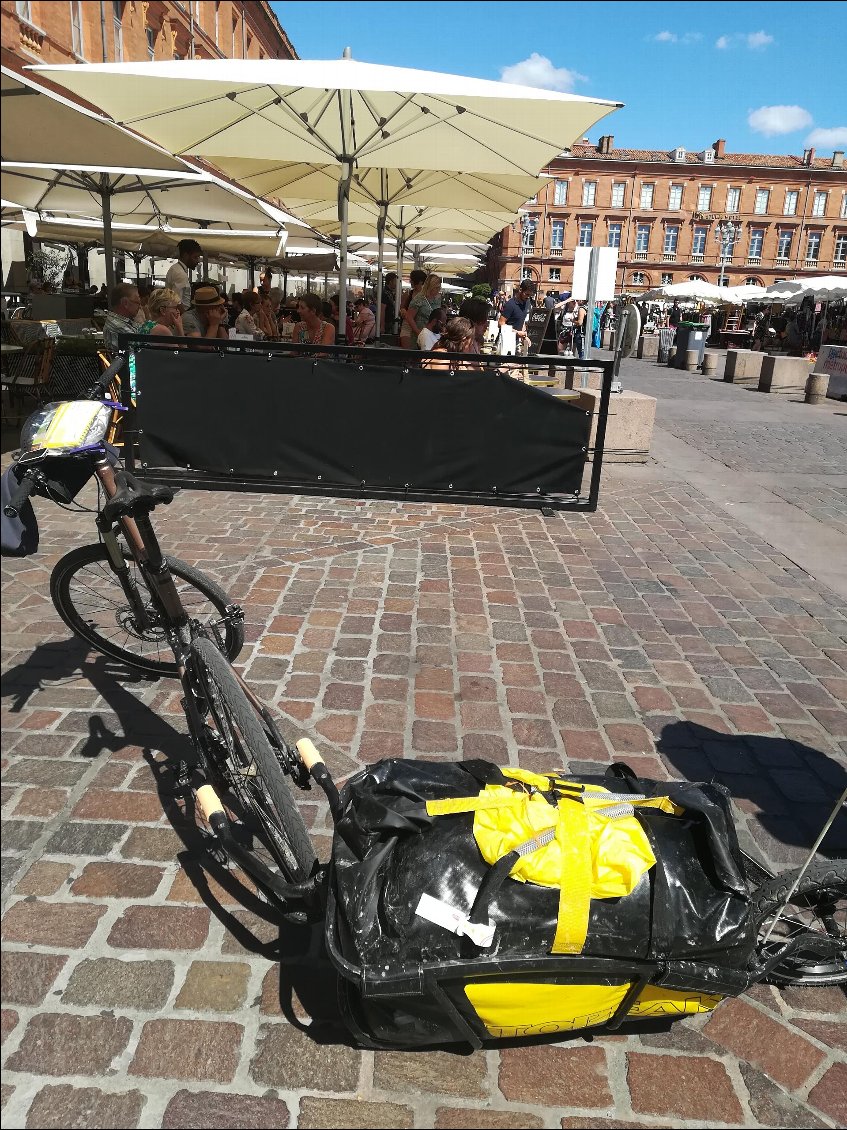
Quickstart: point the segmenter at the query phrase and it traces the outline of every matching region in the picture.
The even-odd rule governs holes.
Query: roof
[[[716,157],[710,164],[718,166],[749,166],[800,169],[810,167],[816,169],[834,169],[831,158],[815,158],[810,166],[804,164],[802,157],[789,155],[735,153],[725,153],[723,157]],[[601,152],[597,146],[588,144],[576,144],[571,147],[570,157],[606,161],[624,161],[661,162],[675,164],[683,164],[674,159],[675,149],[663,150],[630,149],[614,148],[607,152]],[[685,164],[704,165],[702,151],[691,151],[686,153]]]

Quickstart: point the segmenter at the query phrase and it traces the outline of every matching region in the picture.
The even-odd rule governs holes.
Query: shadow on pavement
[[[665,725],[657,742],[656,749],[682,777],[690,781],[714,780],[724,785],[740,808],[747,812],[766,834],[782,844],[809,849],[832,813],[833,805],[847,784],[847,770],[831,756],[804,744],[781,737],[758,735],[735,735],[716,731],[697,723],[679,721]],[[818,850],[824,857],[833,858],[847,856],[847,812],[842,808]]]

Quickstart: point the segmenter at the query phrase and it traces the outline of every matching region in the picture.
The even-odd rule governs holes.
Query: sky
[[[338,58],[347,45],[359,60],[533,85],[624,102],[624,107],[603,119],[589,136],[595,144],[600,133],[613,133],[616,148],[703,150],[724,137],[727,152],[799,154],[812,145],[822,157],[847,146],[847,69],[843,64],[847,30],[847,4],[840,1],[792,3],[544,2],[493,0],[414,3],[401,0],[347,0],[343,2],[272,2],[272,6],[300,58]]]

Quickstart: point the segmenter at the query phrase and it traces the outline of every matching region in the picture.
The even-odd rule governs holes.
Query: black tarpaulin
[[[351,488],[515,494],[576,494],[580,489],[590,422],[587,412],[508,376],[483,372],[449,373],[268,354],[177,351],[148,348],[137,354],[138,414],[141,460],[150,467],[180,467],[222,474]]]

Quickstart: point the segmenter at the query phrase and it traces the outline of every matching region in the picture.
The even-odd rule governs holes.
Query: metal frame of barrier
[[[580,491],[565,495],[545,493],[527,494],[499,493],[495,487],[490,491],[473,491],[363,486],[359,488],[317,482],[205,471],[192,468],[150,466],[141,460],[136,449],[139,433],[130,381],[122,380],[124,460],[128,469],[149,480],[192,489],[272,493],[504,506],[539,509],[546,512],[564,511],[595,512],[598,507],[607,421],[614,373],[613,359],[585,362],[586,367],[603,371],[595,444],[585,448],[585,462],[592,461],[586,493],[585,467]],[[429,355],[415,351],[381,347],[305,345],[283,342],[212,339],[207,343],[194,338],[171,339],[164,344],[162,339],[136,335],[120,335],[120,349],[127,352],[129,369],[134,372],[136,355],[141,351],[166,349],[172,353],[184,348],[221,354],[246,353],[265,355],[269,360],[276,356],[306,356],[376,367],[400,368],[403,373],[427,368],[420,363]],[[556,372],[574,364],[574,358],[544,354],[515,357],[492,354],[474,354],[471,359],[485,370],[503,373],[535,371],[542,379],[537,383],[544,385],[543,374],[562,388]],[[469,361],[469,354],[442,353],[438,356],[456,362],[458,368]]]

